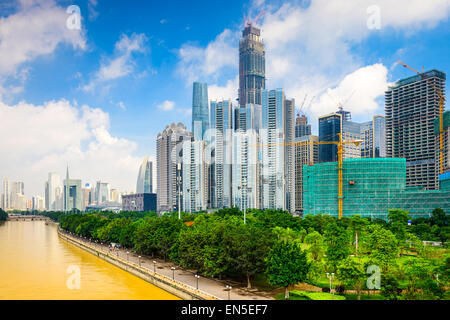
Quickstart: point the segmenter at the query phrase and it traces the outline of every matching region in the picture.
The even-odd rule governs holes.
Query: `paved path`
[[[197,287],[197,280],[195,277],[195,272],[182,269],[173,263],[159,259],[141,255],[141,258],[135,253],[130,250],[122,249],[113,249],[109,245],[96,242],[92,242],[88,239],[71,234],[71,236],[88,243],[102,250],[126,260],[138,264],[142,267],[178,281],[182,282],[195,288]],[[247,289],[245,285],[237,282],[226,280],[221,281],[216,279],[206,278],[201,275],[198,281],[198,288],[221,299],[227,300],[230,295],[230,300],[272,300],[274,299],[270,293],[256,289]],[[232,289],[229,293],[226,287],[228,284]],[[175,266],[175,270],[170,269]]]

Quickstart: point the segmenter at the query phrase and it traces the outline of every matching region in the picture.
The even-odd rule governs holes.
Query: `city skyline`
[[[81,2],[82,28],[80,32],[66,29],[66,2],[38,1],[32,5],[18,1],[10,1],[1,9],[2,25],[13,27],[17,20],[46,16],[54,18],[29,34],[36,39],[19,39],[30,46],[16,44],[13,33],[0,35],[2,41],[12,45],[25,55],[0,66],[0,114],[5,123],[0,132],[4,136],[10,135],[10,142],[2,140],[0,147],[6,150],[0,164],[0,180],[24,181],[27,200],[36,195],[44,196],[44,183],[49,172],[57,172],[63,177],[68,162],[71,169],[71,175],[85,182],[107,181],[122,191],[134,190],[139,166],[146,155],[156,164],[156,135],[170,122],[183,122],[191,132],[192,81],[207,82],[209,100],[230,100],[235,106],[238,93],[238,47],[243,25],[242,12],[254,18],[260,10],[266,12],[260,21],[265,46],[267,89],[284,88],[287,97],[296,99],[298,105],[306,95],[317,96],[306,111],[314,134],[318,134],[316,116],[335,112],[339,103],[344,101],[356,90],[344,107],[351,112],[356,122],[369,122],[374,114],[384,114],[384,93],[389,83],[414,75],[409,71],[393,63],[400,58],[420,70],[423,65],[427,71],[434,68],[449,73],[448,44],[435,40],[447,38],[449,8],[442,2],[421,5],[407,13],[382,1],[363,2],[351,10],[339,2],[334,9],[337,15],[352,15],[348,22],[339,24],[338,19],[321,11],[332,27],[342,29],[342,37],[336,39],[334,29],[330,39],[322,37],[323,43],[314,39],[331,31],[326,26],[308,35],[317,24],[308,21],[317,16],[315,9],[327,7],[326,3],[321,1],[304,4],[255,1],[233,4],[210,29],[206,28],[194,17],[221,5],[215,2],[196,4],[186,9],[194,18],[184,19],[177,15],[170,16],[168,8],[152,14],[148,22],[119,19],[113,27],[108,20],[124,12],[135,14],[130,7],[124,10],[121,4],[112,9],[102,2],[92,8],[96,15],[88,10],[88,1]],[[374,4],[381,8],[381,29],[368,29],[366,22],[370,16],[365,9]],[[52,44],[39,51],[39,35]],[[48,29],[61,27],[61,35],[45,34]],[[336,52],[313,56],[331,46]],[[10,56],[0,47],[0,57],[4,62]],[[395,34],[396,30],[404,31],[413,27],[408,35]],[[46,90],[38,90],[41,81],[47,82]],[[176,41],[168,36],[175,32],[180,36]],[[334,64],[337,56],[344,63]],[[18,126],[23,129],[13,131]]]

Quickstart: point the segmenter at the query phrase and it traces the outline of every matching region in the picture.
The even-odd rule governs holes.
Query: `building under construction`
[[[344,159],[343,164],[343,217],[358,215],[386,219],[389,209],[401,209],[409,211],[413,217],[430,216],[433,210],[438,207],[450,214],[450,173],[446,173],[440,176],[441,190],[432,190],[422,191],[417,188],[406,188],[406,158],[362,158],[360,159]],[[328,162],[312,166],[304,165],[303,170],[303,214],[328,214],[338,217],[338,171],[336,162]]]
[[[444,131],[443,136],[443,172],[450,172],[450,111],[446,111],[443,115],[443,127]],[[435,119],[434,130],[435,137],[436,153],[436,159],[439,159],[440,140],[439,131],[439,125],[440,119],[439,117]],[[439,177],[440,167],[440,163],[441,162],[437,161],[436,171],[437,171],[436,177]],[[437,179],[436,184],[440,183]]]
[[[434,121],[439,115],[440,102],[439,95],[434,88],[445,94],[445,84],[446,74],[436,69],[398,81],[389,88],[385,95],[386,127],[386,151],[387,157],[400,158],[406,158],[406,183],[408,187],[417,187],[428,190],[437,190],[438,172],[435,167],[440,158],[436,156],[436,147],[434,129]]]

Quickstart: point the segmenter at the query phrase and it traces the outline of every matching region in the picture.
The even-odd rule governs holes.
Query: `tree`
[[[388,300],[396,300],[398,299],[399,291],[399,283],[396,277],[392,274],[382,274],[381,277],[381,295],[387,299]]]
[[[406,279],[408,280],[408,289],[405,296],[409,299],[418,299],[422,300],[433,291],[432,285],[428,282],[433,279],[435,272],[436,274],[437,267],[433,265],[431,261],[420,258],[408,258],[404,263]]]
[[[241,223],[231,225],[231,226],[224,235],[224,240],[226,251],[226,256],[229,261],[229,264],[234,266],[238,272],[244,274],[247,279],[247,287],[251,288],[250,278],[256,274],[265,271],[265,259],[270,248],[271,242],[270,234],[263,229],[250,224],[245,224]]]
[[[381,265],[384,272],[387,272],[391,263],[397,258],[399,251],[396,238],[394,234],[389,230],[387,230],[382,227],[378,225],[373,225],[370,229],[370,233],[368,236],[368,249],[370,256],[376,263]]]
[[[430,221],[431,225],[436,225],[440,227],[450,226],[449,225],[450,217],[446,215],[445,211],[443,209],[439,208],[435,208],[432,212],[432,217],[430,217]]]
[[[309,253],[312,260],[316,262],[320,261],[322,258],[325,250],[324,245],[323,237],[321,236],[319,232],[315,231],[312,232],[305,237],[304,242],[305,244],[309,245],[308,252]]]
[[[6,221],[7,217],[8,217],[8,215],[4,210],[0,208],[0,221]]]
[[[350,247],[349,234],[344,228],[333,222],[325,227],[325,237],[324,237],[327,248],[326,251],[326,258],[329,269],[333,271],[336,271],[337,266],[341,260],[344,260],[350,253]]]
[[[268,277],[269,283],[276,286],[280,286],[285,288],[285,299],[289,299],[289,293],[288,288],[289,286],[306,280],[310,265],[307,260],[306,253],[302,251],[299,244],[294,241],[289,241],[277,240],[268,254],[266,273]]]
[[[403,210],[397,209],[390,209],[388,215],[388,226],[389,228],[399,241],[403,243],[406,239],[406,237],[408,222],[412,218],[409,216],[409,212]]]
[[[360,234],[365,228],[368,224],[368,220],[363,218],[359,215],[354,215],[350,220],[350,227],[353,232],[355,235],[355,251],[357,255],[358,253],[358,239]]]
[[[354,288],[357,292],[358,300],[360,300],[361,296],[361,292],[366,276],[364,266],[362,262],[358,258],[354,257],[349,257],[342,261],[339,265],[337,269],[337,277],[346,287],[350,287]]]

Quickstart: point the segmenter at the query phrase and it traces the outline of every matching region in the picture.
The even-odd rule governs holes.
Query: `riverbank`
[[[154,275],[163,277],[167,283],[172,284],[182,283],[180,284],[188,289],[188,295],[195,294],[197,299],[205,299],[258,300],[274,300],[273,293],[259,290],[255,288],[249,289],[244,284],[236,282],[222,280],[218,280],[202,277],[196,278],[194,271],[180,269],[170,261],[145,256],[141,256],[123,249],[113,249],[107,245],[90,241],[86,239],[60,231],[64,234],[73,238],[76,242],[92,248],[91,250],[100,251],[112,261],[117,260],[121,262],[125,262],[126,266],[120,267],[125,270],[128,266],[132,266],[143,272],[142,276],[150,276],[150,280]],[[227,289],[227,285],[232,287],[231,293]],[[199,298],[197,291],[204,294]],[[150,282],[156,286],[159,284]],[[185,299],[194,299],[189,297]]]
[[[88,241],[83,241],[77,237],[69,234],[57,227],[59,237],[78,247],[83,249],[96,256],[152,284],[159,288],[176,296],[184,300],[219,300],[220,298],[197,289],[176,280],[172,279],[143,267],[138,264],[122,258],[117,254],[116,257],[102,247]]]

